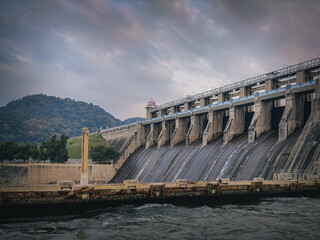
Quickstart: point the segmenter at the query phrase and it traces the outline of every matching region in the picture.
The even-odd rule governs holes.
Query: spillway
[[[255,177],[262,177],[266,179],[272,179],[274,171],[280,173],[292,149],[300,134],[301,130],[297,131],[284,141],[278,142],[278,131],[271,130],[260,137],[252,143],[248,143],[247,134],[243,134],[236,137],[224,146],[222,137],[215,139],[202,148],[202,141],[198,140],[189,146],[185,146],[183,142],[171,148],[168,143],[160,148],[153,146],[145,150],[145,146],[141,147],[131,155],[118,171],[110,183],[119,183],[125,180],[138,180],[141,182],[173,182],[177,179],[187,179],[191,181],[205,181],[216,180],[222,178],[229,178],[232,180],[243,180],[252,179]]]

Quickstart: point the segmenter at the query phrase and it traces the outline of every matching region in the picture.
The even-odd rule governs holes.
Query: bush
[[[119,153],[115,150],[112,148],[105,146],[99,145],[101,146],[92,147],[90,150],[90,154],[93,161],[96,161],[102,163],[109,163],[112,161],[110,160],[115,160],[119,155]]]

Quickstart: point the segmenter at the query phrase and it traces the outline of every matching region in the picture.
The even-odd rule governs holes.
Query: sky
[[[214,0],[210,1],[128,0],[19,0],[1,0],[0,5],[0,106],[4,106],[10,101],[29,95],[42,93],[47,95],[73,99],[98,105],[121,120],[132,117],[145,117],[145,107],[150,98],[161,104],[258,75],[320,56],[320,0]]]

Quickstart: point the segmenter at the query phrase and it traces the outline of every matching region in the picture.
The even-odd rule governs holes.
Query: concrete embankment
[[[180,179],[173,183],[140,183],[135,180],[128,180],[121,184],[117,184],[97,185],[82,187],[75,185],[73,181],[62,181],[57,184],[20,187],[12,187],[8,186],[0,188],[0,206],[1,218],[24,217],[28,216],[63,215],[79,213],[97,208],[127,204],[160,203],[168,203],[188,205],[191,204],[224,204],[234,202],[241,202],[248,203],[253,200],[256,200],[262,197],[288,196],[307,196],[320,197],[320,178],[315,179],[296,181],[283,181],[265,180],[261,178],[256,178],[251,181],[231,181],[228,179],[221,179],[217,181],[206,182],[202,181],[196,182],[189,182],[184,179]]]

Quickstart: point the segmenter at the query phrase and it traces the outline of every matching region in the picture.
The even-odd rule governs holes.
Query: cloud
[[[159,104],[202,91],[283,67],[283,64],[293,64],[302,59],[310,59],[318,56],[320,33],[317,26],[320,21],[320,2],[311,0],[301,1],[264,1],[260,0],[228,1],[168,1],[105,1],[101,0],[83,1],[31,1],[0,1],[0,105],[4,105],[9,101],[30,94],[41,93],[90,102],[99,105],[112,114],[121,119],[145,115],[144,106],[152,96]]]

